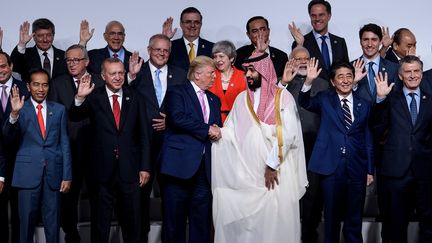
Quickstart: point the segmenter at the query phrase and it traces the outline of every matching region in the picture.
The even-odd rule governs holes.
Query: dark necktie
[[[38,122],[42,136],[43,140],[45,137],[45,128],[42,112],[41,110],[43,106],[40,104],[38,104],[37,107],[37,116]]]
[[[49,53],[45,52],[42,54],[44,55],[43,68],[44,69],[48,72],[51,77],[51,68],[50,59],[48,58],[48,54]]]
[[[409,94],[410,98],[411,96],[410,109],[410,113],[413,126],[414,125],[416,121],[417,115],[417,103],[415,97],[416,93],[412,93],[414,92],[410,93]]]
[[[369,62],[368,67],[369,65],[368,70],[369,86],[370,90],[372,95],[375,96],[376,86],[374,78],[375,77],[375,73],[373,69],[374,62]]]
[[[118,54],[116,53],[114,53],[113,56],[113,58],[119,58]]]
[[[112,95],[113,103],[113,113],[117,129],[119,129],[120,119],[120,106],[118,100],[118,98],[119,96],[115,94]]]
[[[324,63],[324,66],[328,72],[330,69],[330,58],[328,46],[326,42],[326,40],[327,36],[324,35],[320,37],[322,41],[321,46],[321,51]]]
[[[347,129],[351,129],[350,128],[352,124],[352,118],[350,110],[348,104],[347,105],[348,100],[345,98],[343,99],[342,100],[343,104],[342,106],[342,110],[344,118],[344,125],[345,125]]]

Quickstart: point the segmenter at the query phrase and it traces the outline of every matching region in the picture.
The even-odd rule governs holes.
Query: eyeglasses
[[[186,20],[181,22],[184,24],[187,25],[201,25],[201,21],[195,20]]]
[[[123,32],[109,32],[107,33],[110,38],[111,38],[117,35],[117,36],[121,37],[125,36],[125,33]]]
[[[79,64],[79,62],[86,59],[87,58],[67,58],[65,59],[66,63],[70,65],[71,64]]]
[[[158,53],[164,54],[168,54],[170,51],[168,49],[156,48],[150,47],[150,49]]]
[[[309,61],[310,58],[306,57],[301,58],[299,57],[293,59],[296,61]]]

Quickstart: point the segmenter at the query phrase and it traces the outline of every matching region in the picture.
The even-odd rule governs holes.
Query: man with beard
[[[311,93],[312,98],[320,92],[329,89],[329,82],[319,77],[318,76],[322,69],[317,70],[318,62],[315,58],[310,58],[309,53],[306,48],[298,46],[292,52],[290,56],[290,60],[285,66],[284,74],[278,85],[286,86],[289,92],[293,95],[296,101],[302,127],[303,139],[305,148],[306,166],[308,164],[317,135],[318,130],[320,123],[320,116],[301,107],[298,103],[298,96],[303,84],[312,82]],[[318,238],[317,228],[321,220],[323,203],[322,192],[320,185],[319,175],[308,170],[307,175],[309,183],[306,192],[301,201],[302,233],[302,240],[305,242],[316,242]]]
[[[243,63],[246,73],[248,89],[239,94],[229,115],[222,129],[222,138],[212,146],[212,180],[213,202],[213,217],[215,229],[215,242],[219,243],[226,242],[300,242],[300,228],[299,201],[305,191],[307,183],[301,127],[295,102],[291,94],[284,89],[279,89],[276,85],[277,77],[269,55],[265,51],[268,45],[261,34],[258,38],[257,47],[250,58]]]

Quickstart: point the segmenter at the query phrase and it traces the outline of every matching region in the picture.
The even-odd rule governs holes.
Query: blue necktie
[[[324,35],[320,37],[322,40],[321,47],[321,51],[324,63],[324,66],[328,72],[330,69],[330,58],[328,46],[325,40],[326,40],[327,36]]]
[[[415,97],[416,93],[412,93],[414,92],[410,93],[409,94],[410,98],[411,96],[410,109],[410,113],[413,126],[414,125],[416,121],[417,115],[417,105]]]
[[[156,70],[155,71],[155,83],[154,81],[156,95],[158,102],[159,107],[161,106],[162,100],[162,86],[161,81],[159,76],[162,70],[158,69]]]
[[[344,124],[348,131],[350,128],[352,124],[352,118],[350,110],[348,104],[347,105],[348,100],[345,98],[343,99],[342,100],[343,104],[342,106],[342,110],[344,118]]]
[[[375,73],[373,69],[373,65],[376,64],[373,62],[369,62],[368,73],[369,83],[369,87],[372,95],[374,96],[375,94],[376,86],[374,78],[375,77]]]

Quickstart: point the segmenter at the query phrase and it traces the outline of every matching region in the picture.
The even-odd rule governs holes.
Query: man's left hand
[[[146,184],[147,184],[150,178],[150,173],[146,171],[140,171],[139,174],[139,186],[142,187]]]
[[[71,181],[66,181],[64,179],[61,183],[60,192],[65,193],[67,193],[70,189],[71,185]]]
[[[2,181],[0,181],[0,193],[2,193],[4,186],[4,182]]]
[[[153,123],[152,125],[153,129],[157,131],[161,131],[165,130],[165,120],[166,114],[165,114],[161,112],[159,112],[159,113],[161,117],[162,118],[156,118],[152,119]]]
[[[278,177],[277,172],[278,174],[278,171],[273,169],[268,166],[266,166],[264,177],[265,177],[265,186],[266,186],[268,190],[270,190],[274,189],[276,185],[279,185]]]
[[[374,179],[373,175],[369,175],[368,173],[367,178],[367,186],[371,185],[374,181]]]

